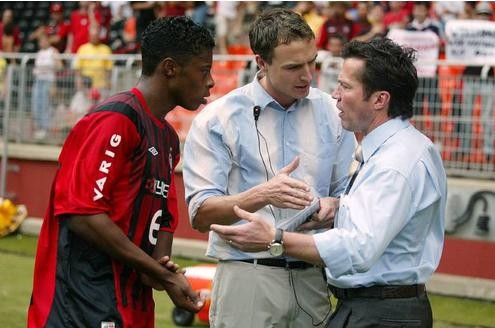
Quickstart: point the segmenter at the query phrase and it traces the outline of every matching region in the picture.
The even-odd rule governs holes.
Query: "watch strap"
[[[283,243],[283,234],[284,230],[280,228],[277,228],[276,231],[274,239],[273,243],[274,242],[279,243]]]

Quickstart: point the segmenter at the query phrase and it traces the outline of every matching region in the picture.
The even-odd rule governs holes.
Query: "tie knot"
[[[364,162],[363,161],[363,156],[361,144],[358,144],[358,145],[355,150],[354,155],[354,159],[360,163]]]

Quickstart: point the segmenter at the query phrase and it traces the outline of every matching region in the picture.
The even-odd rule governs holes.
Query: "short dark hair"
[[[415,58],[415,50],[410,48],[404,48],[391,40],[386,38],[375,38],[368,42],[352,41],[345,45],[342,54],[342,58],[357,58],[365,61],[364,68],[360,76],[361,82],[363,83],[365,96],[369,98],[373,92],[381,90],[389,92],[391,96],[388,116],[392,118],[400,116],[404,119],[409,118],[413,116],[413,101],[418,85],[418,80],[416,68],[414,65]]]
[[[250,45],[253,52],[258,55],[270,65],[272,61],[274,48],[281,44],[288,44],[293,41],[304,39],[315,39],[315,35],[302,16],[289,9],[283,8],[276,8],[267,10],[260,14],[252,24],[249,31],[249,35]]]
[[[190,61],[193,56],[201,54],[204,51],[213,49],[215,45],[214,39],[206,28],[194,23],[194,21],[188,17],[182,16],[165,17],[154,20],[146,29],[143,33],[141,43],[142,65],[142,74],[146,76],[152,75],[159,63],[164,59],[169,57],[181,64],[185,64]]]

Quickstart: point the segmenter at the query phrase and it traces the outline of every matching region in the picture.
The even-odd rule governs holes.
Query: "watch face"
[[[273,256],[280,256],[283,254],[284,250],[284,248],[282,244],[281,243],[277,243],[275,242],[270,245],[269,253]]]

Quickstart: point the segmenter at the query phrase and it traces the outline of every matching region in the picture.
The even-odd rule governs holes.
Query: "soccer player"
[[[164,116],[178,105],[193,111],[205,102],[214,83],[210,73],[214,41],[207,30],[185,17],[170,17],[156,20],[147,29],[142,38],[142,76],[132,90],[116,94],[99,105],[75,125],[64,144],[39,240],[35,266],[33,292],[28,315],[28,327],[154,327],[154,305],[151,287],[166,291],[176,305],[191,311],[199,311],[203,303],[174,264],[166,261],[170,255],[173,233],[177,225],[177,204],[173,177],[175,166],[179,159],[179,142],[177,134],[165,120]]]

